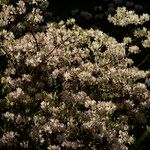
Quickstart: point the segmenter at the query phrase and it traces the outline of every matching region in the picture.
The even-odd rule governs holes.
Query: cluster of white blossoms
[[[150,47],[150,30],[146,29],[148,28],[143,27],[142,29],[138,28],[134,31],[134,36],[137,38],[144,38],[141,42],[143,46],[143,47],[148,48]]]
[[[148,14],[144,14],[140,16],[135,13],[135,11],[131,10],[129,11],[125,8],[127,7],[118,7],[116,11],[116,14],[113,16],[109,15],[108,18],[108,20],[114,24],[115,25],[125,26],[129,24],[136,24],[134,25],[143,24],[145,22],[150,20],[150,15]]]
[[[30,15],[29,15],[27,20],[33,22],[31,21],[36,22],[42,22],[43,20],[43,16],[41,15],[42,11],[41,13],[40,9],[37,9],[33,8],[33,9]]]
[[[11,5],[9,6],[3,5],[2,10],[0,13],[0,27],[4,26],[13,21],[14,21],[14,14],[16,13],[16,9]]]
[[[26,10],[26,9],[24,1],[20,0],[21,1],[18,1],[17,5],[19,6],[16,8],[19,14],[24,14]]]
[[[135,45],[134,46],[130,46],[128,50],[130,51],[128,52],[134,53],[135,53],[135,54],[140,52],[139,47]]]
[[[2,29],[0,32],[1,37],[3,37],[3,41],[0,41],[1,51],[8,59],[8,65],[1,80],[3,84],[3,90],[5,97],[0,102],[1,111],[2,119],[4,125],[0,134],[0,148],[6,147],[11,148],[12,144],[14,148],[41,149],[67,149],[91,149],[95,150],[101,148],[113,150],[119,149],[122,150],[127,150],[129,145],[133,143],[135,138],[132,130],[135,124],[146,125],[148,117],[147,110],[150,106],[150,94],[145,85],[136,81],[146,76],[145,72],[138,69],[139,68],[127,66],[132,61],[126,57],[125,45],[131,41],[129,38],[124,39],[124,42],[120,43],[114,38],[109,36],[102,31],[93,29],[85,30],[76,25],[74,19],[71,19],[66,22],[55,23],[49,22],[46,27],[46,31],[34,33],[27,33],[20,38],[16,39],[13,33],[7,30]],[[133,46],[130,51],[138,51],[138,47]],[[40,0],[33,0],[33,3],[38,4]],[[35,21],[39,22],[41,18],[37,16]],[[105,46],[106,50],[102,51]],[[5,14],[4,9],[2,14]],[[23,9],[18,10],[23,11]]]
[[[40,28],[37,24],[43,22],[43,16],[42,12],[45,11],[49,4],[50,3],[46,0],[17,0],[16,3],[16,5],[12,4],[10,5],[8,4],[12,2],[8,2],[10,1],[4,2],[2,0],[2,4],[0,3],[1,8],[0,15],[0,28],[2,29],[9,28],[9,31],[13,31],[13,33],[17,34],[21,34],[19,36],[26,31],[32,28],[32,32],[33,32],[37,29],[41,29]],[[20,18],[22,18],[18,21],[16,21]],[[19,32],[21,33],[16,33]]]

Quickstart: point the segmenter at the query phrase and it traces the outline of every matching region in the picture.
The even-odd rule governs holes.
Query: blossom
[[[23,95],[24,93],[21,88],[17,88],[16,91],[12,92],[11,92],[7,95],[11,98],[17,99],[18,97]]]
[[[117,12],[114,16],[108,15],[108,20],[116,25],[125,26],[129,24],[134,24],[138,25],[139,24],[143,24],[145,22],[150,20],[150,16],[148,14],[144,14],[140,16],[138,16],[134,11],[130,10],[129,12],[126,8],[127,7],[118,7],[116,11]]]
[[[65,72],[64,75],[64,77],[66,81],[72,78],[71,77],[71,76],[69,72]]]
[[[68,19],[67,22],[61,21],[60,23],[48,22],[44,31],[32,32],[25,33],[16,39],[13,29],[9,31],[4,29],[0,34],[3,38],[2,47],[2,54],[8,56],[8,65],[2,75],[1,82],[3,86],[2,92],[4,92],[4,96],[0,102],[2,108],[2,112],[3,131],[0,140],[0,145],[17,147],[19,143],[22,148],[29,148],[34,149],[34,146],[41,147],[47,146],[47,149],[87,149],[91,148],[96,149],[98,141],[107,149],[106,144],[111,149],[115,149],[128,150],[128,144],[132,144],[136,138],[134,133],[139,131],[134,131],[134,125],[137,123],[144,127],[149,119],[147,112],[150,106],[149,92],[144,84],[138,82],[139,79],[146,77],[146,73],[133,66],[133,60],[127,57],[126,51],[137,54],[140,51],[139,48],[131,37],[125,37],[122,42],[118,42],[115,38],[108,35],[102,31],[93,29],[83,29],[75,24],[75,19]],[[38,28],[39,23],[43,21],[42,12],[46,0],[36,0],[26,1],[20,0],[17,5],[11,6],[3,5],[0,22],[4,21],[2,27],[9,25],[15,19],[16,13],[23,14],[25,23],[29,22],[32,30],[33,27]],[[115,16],[109,16],[107,19],[117,25],[125,26],[129,24],[142,24],[150,19],[146,13],[140,16],[133,11],[127,11],[125,7],[121,8],[119,7]],[[140,29],[133,31],[134,38],[145,37],[142,42],[144,47],[149,47],[149,32],[146,28]],[[28,4],[32,12],[26,13]]]
[[[128,52],[134,53],[135,53],[135,54],[140,52],[139,49],[139,47],[135,45],[134,46],[130,46],[128,50],[130,51]]]
[[[14,116],[15,116],[13,113],[7,112],[4,114],[4,117],[8,119],[8,120],[12,120],[13,121],[14,120]]]
[[[19,13],[20,14],[21,14],[25,13],[26,9],[24,1],[20,0],[19,0],[17,4],[18,5],[17,10]]]

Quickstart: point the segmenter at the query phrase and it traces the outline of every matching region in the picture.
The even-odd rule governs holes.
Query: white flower
[[[43,131],[50,133],[48,134],[52,134],[52,127],[49,125],[45,125],[43,129],[45,130]]]
[[[135,53],[135,54],[140,52],[139,47],[135,45],[134,46],[130,46],[128,50],[130,51],[128,52],[134,53]]]
[[[13,122],[15,115],[13,113],[7,112],[4,114],[4,117],[8,119],[8,120],[12,120]]]
[[[11,144],[11,142],[13,142],[15,138],[15,137],[17,134],[17,133],[13,131],[9,131],[9,132],[4,133],[3,137],[0,139],[0,142],[7,144]]]
[[[43,16],[40,14],[42,13],[40,9],[36,8],[38,9],[33,8],[33,9],[30,15],[29,15],[27,20],[32,22],[39,23],[37,22],[42,22],[43,20]]]
[[[118,7],[116,11],[117,12],[113,17],[110,15],[108,15],[108,20],[114,24],[115,25],[125,26],[129,24],[134,24],[138,25],[139,24],[143,24],[145,22],[150,20],[150,16],[148,14],[144,14],[140,16],[137,15],[137,13],[136,15],[134,11],[129,11],[125,8],[127,7]]]
[[[143,27],[142,29],[138,28],[134,31],[134,36],[137,37],[143,37],[147,35],[147,28]]]
[[[59,69],[55,69],[52,73],[52,77],[55,78],[57,78],[59,74]]]
[[[143,41],[142,40],[142,44],[145,48],[149,48],[150,46],[150,35],[148,38]]]
[[[87,99],[85,102],[85,107],[87,107],[87,108],[91,106],[91,107],[95,105],[96,105],[96,101],[94,100]]]
[[[27,74],[23,74],[22,76],[22,80],[25,81],[26,81],[30,82],[32,77],[30,76],[32,75]]]
[[[41,108],[44,109],[49,105],[49,103],[44,101],[42,101],[41,104]]]
[[[24,1],[20,0],[19,0],[17,4],[18,5],[17,10],[19,13],[20,14],[21,14],[25,13],[26,9]]]
[[[12,92],[11,92],[7,95],[11,98],[17,99],[18,97],[24,95],[24,93],[21,88],[17,88],[16,91]]]
[[[123,40],[124,43],[127,44],[131,43],[132,41],[133,40],[129,37],[124,37]]]
[[[64,75],[64,77],[66,81],[70,79],[71,79],[71,74],[69,72],[65,72]]]

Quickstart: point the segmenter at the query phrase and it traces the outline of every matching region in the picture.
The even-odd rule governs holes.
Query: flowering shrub
[[[44,22],[43,12],[45,11],[49,4],[47,0],[2,0],[0,4],[0,11],[1,9],[0,18],[0,25],[1,29],[3,28],[13,32],[15,36],[16,37],[18,38],[25,34],[28,31],[33,33],[38,31],[42,31],[44,27],[42,24],[43,20]],[[8,5],[9,4],[11,5]]]
[[[141,71],[137,68],[132,66],[132,60],[126,57],[126,48],[130,42],[131,38],[125,38],[124,42],[120,43],[114,38],[109,36],[100,30],[84,30],[75,24],[74,19],[69,19],[65,24],[62,20],[59,24],[48,22],[45,31],[35,33],[29,32],[17,39],[12,32],[4,28],[8,24],[13,20],[17,10],[21,13],[25,13],[25,7],[24,2],[29,3],[27,0],[19,0],[17,7],[6,5],[3,6],[1,14],[1,30],[0,34],[1,38],[1,54],[6,55],[8,60],[8,64],[1,81],[4,86],[2,90],[5,96],[0,101],[1,124],[0,135],[0,148],[3,149],[46,149],[50,150],[71,149],[95,149],[127,150],[136,140],[135,131],[136,133],[136,125],[145,129],[148,124],[150,119],[148,114],[150,105],[150,95],[144,84],[138,82],[138,79],[146,77],[145,71]],[[40,9],[35,8],[31,14],[26,15],[27,21],[31,21],[38,23],[43,17],[39,15]],[[139,48],[135,45],[129,46],[129,51],[135,53],[139,52]],[[149,33],[145,42],[143,40],[143,46],[149,46]],[[29,1],[38,5],[40,0]],[[141,33],[135,32],[137,36]]]

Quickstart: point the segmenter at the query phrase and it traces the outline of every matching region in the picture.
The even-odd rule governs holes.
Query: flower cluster
[[[146,73],[135,67],[128,66],[128,63],[132,61],[126,57],[125,42],[120,43],[114,38],[109,36],[102,31],[93,29],[85,30],[76,25],[74,19],[71,19],[66,22],[55,23],[49,22],[46,27],[46,31],[34,33],[28,32],[23,36],[19,38],[15,38],[14,33],[3,28],[0,34],[3,39],[0,44],[2,53],[8,58],[8,65],[1,80],[4,86],[3,90],[5,97],[0,100],[0,106],[1,120],[4,124],[0,130],[0,148],[7,147],[8,149],[14,147],[17,149],[49,149],[54,150],[67,149],[97,149],[101,148],[114,150],[118,149],[123,150],[127,150],[129,145],[133,143],[135,138],[133,130],[135,124],[146,126],[148,119],[147,110],[150,106],[150,95],[144,84],[136,82],[139,79],[145,77]],[[38,15],[34,18],[34,22],[38,22],[43,18]],[[134,46],[129,49],[136,52],[138,51],[138,47]],[[19,7],[20,14],[24,13],[24,9]],[[40,0],[31,1],[37,5]],[[35,9],[36,13],[40,13],[39,9]],[[19,6],[24,1],[20,1],[17,6]],[[32,20],[33,15],[27,17]],[[11,6],[5,6],[7,10]],[[125,40],[130,42],[130,38]],[[5,11],[3,8],[3,15]]]
[[[8,3],[2,2],[0,16],[0,28],[5,29],[7,29],[15,34],[20,37],[21,36],[27,31],[29,30],[33,32],[37,30],[40,30],[40,28],[38,24],[42,22],[43,22],[43,16],[42,11],[46,10],[49,4],[47,0],[19,0],[19,1],[17,0],[15,6],[13,3],[9,2]],[[11,3],[10,5],[8,4]],[[19,19],[20,18],[22,19]]]
[[[145,22],[150,20],[150,18],[149,14],[144,14],[140,16],[139,16],[132,10],[129,11],[125,8],[127,7],[118,7],[116,11],[116,14],[113,16],[109,15],[108,18],[109,21],[111,22],[115,25],[125,26],[129,24],[136,24],[134,25],[143,24]]]

